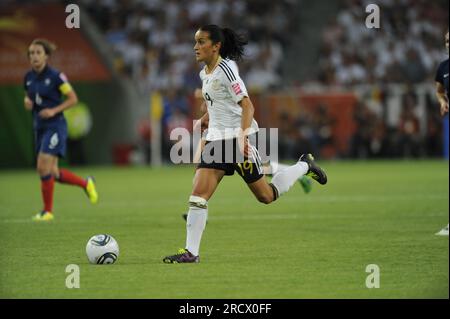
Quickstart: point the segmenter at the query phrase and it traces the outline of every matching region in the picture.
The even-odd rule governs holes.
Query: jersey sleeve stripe
[[[227,77],[230,82],[232,82],[232,80],[227,72],[224,67],[220,64],[219,65],[219,66],[223,71]]]
[[[228,64],[225,62],[223,61],[221,62],[227,70],[229,70],[231,77],[234,80],[236,80],[236,78],[232,70]]]
[[[218,65],[222,65],[226,70],[228,70],[230,76],[233,81],[236,80],[236,77],[235,77],[233,72],[229,66],[224,62],[223,61]]]

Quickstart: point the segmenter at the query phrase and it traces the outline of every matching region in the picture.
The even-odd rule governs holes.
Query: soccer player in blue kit
[[[449,100],[450,96],[449,87],[449,60],[448,57],[445,61],[441,62],[436,73],[435,79],[436,83],[436,95],[440,105],[440,111],[442,116],[444,116],[448,113],[449,109]],[[449,51],[449,32],[447,32],[445,38],[445,43],[448,54]]]
[[[63,111],[76,104],[78,100],[77,96],[64,74],[48,65],[48,59],[56,47],[50,42],[44,39],[34,39],[28,49],[28,57],[32,69],[26,73],[24,80],[25,95],[24,104],[26,109],[32,111],[35,143],[35,149],[37,156],[37,171],[41,180],[41,190],[44,208],[32,218],[36,221],[49,221],[54,219],[53,212],[53,202],[54,182],[78,186],[84,189],[91,203],[95,204],[98,200],[98,196],[93,178],[84,179],[65,169],[59,169],[58,164],[59,157],[64,157],[66,150],[67,126]],[[64,101],[62,95],[67,97]]]
[[[439,66],[435,77],[436,85],[436,96],[439,102],[440,106],[440,112],[443,117],[444,115],[444,135],[447,137],[443,139],[448,141],[449,127],[449,122],[448,116],[450,95],[449,86],[449,58],[442,62]],[[438,235],[449,235],[449,224],[436,234]],[[447,55],[449,52],[449,32],[447,31],[445,38],[445,44],[447,51]],[[446,153],[448,154],[448,144],[447,149]]]

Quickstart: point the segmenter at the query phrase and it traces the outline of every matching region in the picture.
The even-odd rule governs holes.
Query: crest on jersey
[[[50,78],[46,78],[48,79],[45,79],[45,85],[48,86],[51,82]]]
[[[234,83],[233,85],[232,83],[232,88],[235,94],[238,95],[242,93],[242,91],[240,87],[240,84],[238,83]]]
[[[212,89],[217,91],[218,90],[220,89],[220,81],[218,79],[214,79],[211,85]]]

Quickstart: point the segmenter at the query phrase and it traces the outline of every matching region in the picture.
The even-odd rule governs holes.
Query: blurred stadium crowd
[[[260,91],[281,85],[281,61],[289,41],[288,36],[296,22],[295,14],[300,1],[292,0],[275,1],[263,0],[198,0],[188,1],[166,0],[129,1],[113,0],[85,0],[80,2],[90,14],[103,32],[114,53],[116,70],[122,75],[133,80],[142,94],[147,95],[153,91],[163,92],[164,100],[164,111],[162,122],[164,130],[163,141],[163,153],[167,161],[172,141],[168,140],[170,131],[175,127],[191,128],[193,115],[191,102],[188,98],[196,89],[201,87],[199,76],[200,67],[193,57],[194,34],[200,25],[215,24],[229,27],[246,36],[249,42],[245,51],[246,58],[239,63],[240,73],[250,91]],[[138,129],[142,138],[148,141],[150,130],[145,118],[139,125]]]
[[[367,14],[362,8],[374,1],[347,0],[336,16],[325,29],[322,35],[322,45],[319,64],[320,68],[318,80],[324,84],[331,85],[374,84],[378,82],[413,83],[419,83],[425,81],[433,81],[436,68],[445,55],[444,40],[445,30],[444,26],[448,26],[448,1],[400,0],[384,0],[375,2],[382,7],[380,26],[376,31],[365,27],[364,22]]]
[[[366,13],[360,9],[372,1],[347,0],[334,19],[325,29],[322,35],[322,46],[319,61],[320,70],[317,79],[321,83],[327,86],[341,86],[351,89],[360,86],[371,86],[371,92],[359,100],[355,117],[357,129],[351,141],[349,157],[433,157],[442,155],[443,139],[442,129],[443,123],[438,111],[438,106],[432,91],[419,92],[412,86],[424,83],[433,85],[438,64],[448,57],[444,44],[444,37],[448,29],[448,1],[403,0],[399,1],[389,0],[377,1],[378,5],[382,7],[381,28],[374,32],[362,25]],[[387,101],[394,96],[394,90],[387,85],[392,84],[402,84],[399,102],[400,110],[396,123],[390,123],[387,119],[389,105]],[[424,96],[420,104],[419,93]]]
[[[247,58],[239,65],[248,87],[264,89],[280,83],[280,64],[290,31],[295,20],[292,14],[297,11],[293,8],[301,2],[293,0],[272,1],[264,0],[232,0],[228,1],[216,0],[195,0],[191,1],[161,0],[131,1],[109,0],[99,1],[85,0],[81,2],[95,19],[113,49],[116,59],[116,67],[123,74],[137,81],[142,91],[155,90],[182,90],[191,93],[196,88],[202,86],[198,77],[199,67],[193,58],[194,34],[200,25],[215,24],[232,27],[236,31],[243,33],[248,37],[249,43],[246,53]]]
[[[390,124],[386,117],[388,105],[387,100],[390,94],[388,90],[381,90],[376,92],[379,96],[374,98],[381,107],[377,110],[370,106],[367,100],[362,99],[358,101],[354,117],[356,128],[355,133],[352,137],[350,151],[347,157],[356,158],[396,158],[443,157],[443,123],[433,94],[428,93],[424,95],[423,108],[419,109],[419,97],[413,89],[409,88],[400,97],[400,112],[396,121]]]
[[[343,0],[335,16],[323,30],[317,72],[304,82],[315,83],[326,90],[332,87],[351,91],[362,85],[372,87],[360,95],[354,118],[356,129],[346,154],[335,154],[340,157],[407,157],[440,156],[442,152],[442,121],[432,92],[427,92],[419,109],[417,92],[411,85],[424,83],[433,84],[437,65],[446,58],[444,35],[448,26],[448,1],[404,0],[381,0],[376,2],[382,9],[381,28],[376,30],[366,28],[364,22],[367,15],[364,9],[370,0]],[[193,35],[199,26],[211,23],[230,27],[247,35],[249,42],[246,53],[247,58],[239,64],[241,74],[250,92],[266,92],[273,88],[277,89],[285,85],[281,68],[283,57],[289,49],[290,36],[299,22],[297,14],[304,1],[286,0],[280,1],[258,0],[194,0],[190,1],[162,0],[130,1],[124,0],[84,0],[80,2],[92,16],[104,34],[114,53],[116,70],[133,80],[142,94],[157,90],[164,94],[164,112],[163,123],[167,133],[175,126],[190,127],[192,113],[188,96],[201,85],[198,75],[200,68],[193,57]],[[305,112],[298,118],[288,113],[279,114],[284,123],[291,123],[280,129],[280,154],[283,159],[294,159],[302,151],[311,150],[320,155],[325,147],[333,143],[332,128],[334,120],[321,105],[314,113]],[[388,121],[389,100],[392,96],[391,83],[406,85],[398,103],[401,110],[395,122]],[[164,144],[171,146],[167,138]]]

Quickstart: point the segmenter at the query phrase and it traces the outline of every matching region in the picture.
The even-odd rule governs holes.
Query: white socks
[[[275,186],[278,191],[279,196],[287,192],[290,188],[299,178],[307,173],[309,168],[307,163],[299,161],[294,165],[281,169],[278,166],[278,170],[274,175],[271,181],[271,183]],[[277,165],[280,166],[280,164]]]
[[[188,213],[186,226],[187,232],[186,245],[186,249],[190,251],[193,255],[198,256],[199,254],[199,250],[202,234],[206,224],[207,216],[207,201],[201,197],[195,196],[190,196],[189,201],[190,208]]]
[[[280,171],[285,169],[291,166],[285,164],[281,164],[277,162],[273,162],[271,161],[269,165],[270,165],[271,175],[273,175]]]

